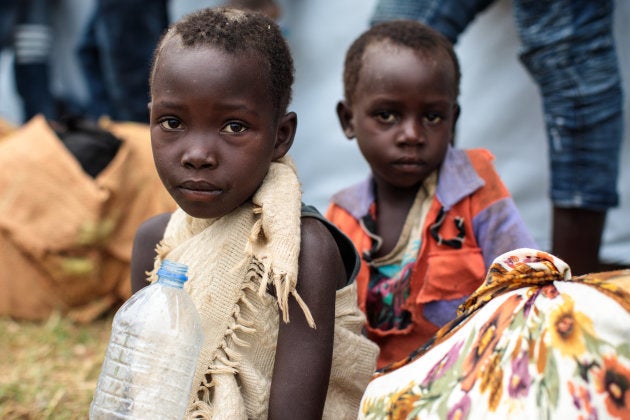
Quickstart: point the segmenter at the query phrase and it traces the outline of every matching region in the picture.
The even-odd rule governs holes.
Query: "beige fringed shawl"
[[[251,200],[227,215],[217,219],[194,219],[179,209],[173,214],[158,249],[157,268],[164,257],[187,264],[190,279],[185,286],[199,310],[204,327],[204,341],[195,375],[187,416],[191,418],[266,418],[279,323],[279,313],[288,321],[288,298],[292,294],[301,306],[310,325],[315,326],[309,310],[296,292],[300,238],[301,197],[300,186],[293,163],[288,157],[272,164],[264,182]],[[360,398],[374,370],[378,347],[359,334],[365,320],[356,303],[356,289],[354,283],[337,292],[335,338],[331,378],[325,410],[325,418],[356,418]],[[273,287],[277,298],[266,292],[269,285]]]

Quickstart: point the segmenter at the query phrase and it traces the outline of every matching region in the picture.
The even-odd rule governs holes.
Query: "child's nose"
[[[218,159],[216,147],[216,142],[206,136],[191,139],[186,146],[186,148],[182,154],[181,162],[182,166],[195,169],[214,168],[218,165]]]
[[[402,122],[401,127],[396,139],[398,144],[405,145],[415,145],[420,144],[424,142],[424,137],[423,133],[422,126],[419,122],[414,119],[409,119]]]

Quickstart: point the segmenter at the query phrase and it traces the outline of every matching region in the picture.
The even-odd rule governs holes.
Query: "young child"
[[[302,205],[300,187],[295,169],[287,153],[293,141],[297,122],[296,113],[288,112],[294,71],[291,53],[276,24],[262,14],[223,8],[201,10],[181,19],[169,29],[157,47],[151,74],[150,126],[154,160],[161,180],[180,208],[173,213],[156,216],[141,226],[135,238],[132,262],[133,292],[146,285],[146,272],[155,281],[155,269],[165,257],[189,265],[189,280],[185,286],[200,312],[204,326],[204,343],[196,372],[187,415],[196,418],[287,418],[356,417],[361,395],[374,370],[379,347],[360,334],[365,320],[356,303],[356,288],[353,278],[361,263],[350,241],[313,209]]]
[[[395,21],[376,25],[358,37],[347,52],[343,76],[345,97],[337,106],[338,116],[346,138],[356,138],[361,152],[371,167],[371,175],[367,180],[334,194],[326,216],[352,239],[363,260],[357,280],[359,305],[366,314],[369,337],[380,345],[379,368],[404,357],[428,340],[440,326],[456,316],[456,309],[482,282],[487,269],[495,257],[511,249],[535,246],[507,190],[493,167],[491,154],[485,150],[458,150],[453,147],[455,125],[460,111],[457,101],[460,77],[458,61],[450,43],[436,31],[414,21]]]

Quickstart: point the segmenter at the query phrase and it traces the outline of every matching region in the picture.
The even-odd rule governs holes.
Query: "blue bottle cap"
[[[188,265],[165,259],[158,270],[157,274],[159,279],[165,279],[178,282],[182,284],[188,280],[187,272],[188,270]]]

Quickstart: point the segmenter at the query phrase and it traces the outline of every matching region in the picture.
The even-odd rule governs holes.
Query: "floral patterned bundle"
[[[484,283],[460,309],[460,315],[440,330],[431,341],[405,359],[378,372],[369,385],[362,399],[359,419],[393,418],[398,419],[418,418],[455,419],[571,418],[590,419],[614,418],[630,419],[630,270],[605,272],[572,277],[568,266],[561,260],[544,252],[530,249],[518,249],[499,256],[490,269]]]

